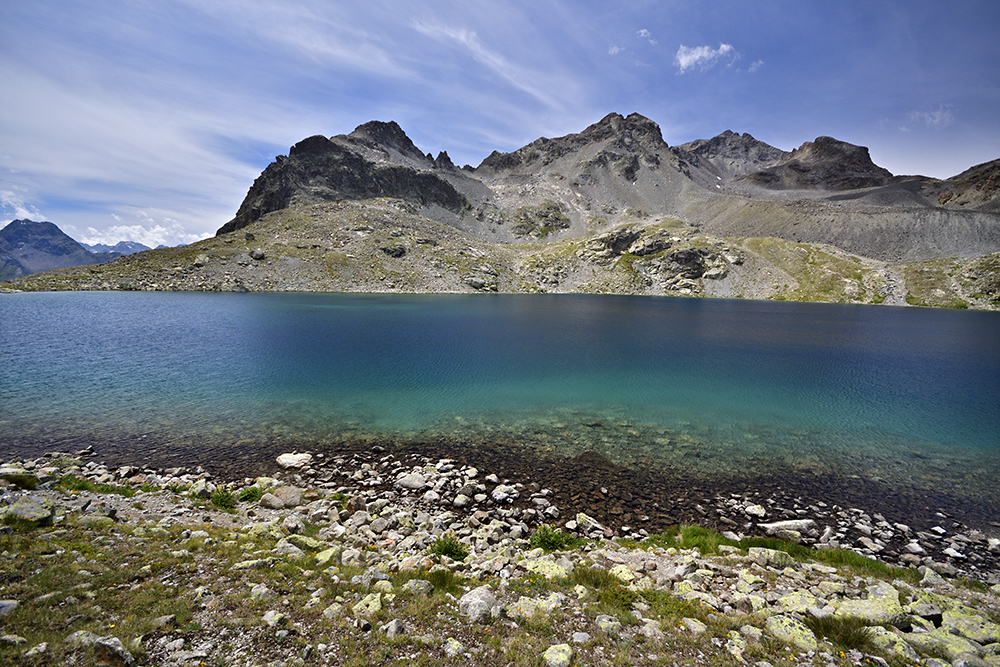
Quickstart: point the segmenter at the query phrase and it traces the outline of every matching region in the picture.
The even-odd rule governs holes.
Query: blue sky
[[[874,161],[896,174],[918,173],[943,178],[1000,156],[1000,1],[755,0],[595,2],[590,0],[346,2],[323,0],[104,0],[100,3],[34,0],[0,5],[0,224],[24,217],[53,221],[75,238],[89,242],[140,241],[148,245],[185,243],[207,236],[232,217],[254,179],[273,158],[307,135],[346,133],[367,120],[396,120],[425,153],[446,150],[457,164],[477,164],[493,150],[511,151],[538,138],[577,132],[612,111],[641,113],[657,122],[671,146],[733,129],[788,151],[822,134],[869,147]]]

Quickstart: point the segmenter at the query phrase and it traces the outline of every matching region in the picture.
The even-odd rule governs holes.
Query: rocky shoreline
[[[747,493],[703,494],[694,489],[672,503],[690,510],[675,522],[721,528],[721,534],[660,525],[612,485],[614,466],[594,454],[575,461],[580,470],[604,470],[609,477],[580,476],[584,494],[539,471],[535,481],[518,481],[483,465],[374,446],[363,451],[282,453],[264,476],[224,479],[207,470],[96,463],[93,450],[0,462],[4,592],[0,612],[0,653],[31,664],[67,664],[95,653],[107,664],[318,664],[366,664],[357,651],[389,651],[418,664],[678,664],[964,664],[1000,664],[1000,540],[939,514],[936,525],[913,525],[860,508]],[[183,609],[171,616],[114,612],[120,596],[140,598],[146,588],[171,591]],[[825,619],[871,626],[863,643],[830,638]],[[123,553],[155,555],[115,584],[92,585],[134,565]],[[31,620],[56,606],[68,622],[57,628]],[[39,585],[45,571],[64,559],[68,579]],[[102,545],[95,551],[79,547],[87,541]],[[120,591],[106,601],[97,591]],[[193,627],[177,626],[178,614]]]

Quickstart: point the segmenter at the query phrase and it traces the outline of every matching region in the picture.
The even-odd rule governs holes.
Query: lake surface
[[[796,471],[839,474],[996,501],[1000,464],[1000,313],[792,303],[579,295],[423,295],[124,293],[41,293],[0,296],[0,454],[73,448],[88,443],[114,442],[138,451],[189,451],[192,458],[250,452],[262,441],[303,448],[355,438],[415,441],[491,438],[567,457],[590,449],[626,466],[748,476]]]

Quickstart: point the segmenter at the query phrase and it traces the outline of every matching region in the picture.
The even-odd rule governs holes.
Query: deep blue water
[[[623,463],[728,472],[775,466],[835,471],[927,487],[991,493],[1000,469],[1000,313],[766,302],[573,295],[361,295],[119,293],[44,293],[0,296],[0,444],[53,443],[130,438],[141,448],[144,436],[162,442],[244,448],[263,438],[321,442],[352,436],[399,437],[497,435],[559,453],[573,454],[592,449]]]

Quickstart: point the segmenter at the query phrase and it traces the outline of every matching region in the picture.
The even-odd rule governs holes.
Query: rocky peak
[[[858,146],[822,135],[812,142],[806,142],[792,152],[786,160],[775,166],[750,174],[746,180],[771,189],[817,189],[840,190],[875,187],[887,184],[893,177],[889,171],[876,165],[872,161],[867,147]]]
[[[789,154],[779,149],[758,140],[748,133],[740,134],[727,130],[711,139],[693,142],[680,146],[690,152],[705,158],[721,157],[731,159],[739,159],[759,164],[775,162],[787,158]]]
[[[427,160],[426,156],[419,150],[398,124],[394,121],[385,122],[379,121],[371,121],[359,126],[347,136],[338,136],[353,144],[359,144],[371,149],[381,150],[388,154],[387,156],[408,158],[421,163]]]
[[[661,131],[657,123],[637,113],[632,113],[627,118],[617,113],[610,113],[601,120],[588,127],[576,137],[580,139],[591,141],[602,141],[609,138],[650,139],[664,144]]]
[[[479,165],[494,171],[511,170],[523,165],[547,164],[569,153],[585,151],[590,145],[631,153],[649,154],[669,147],[664,141],[659,126],[651,120],[637,113],[625,117],[617,113],[612,113],[578,133],[552,139],[543,137],[512,153],[501,153],[496,150]]]

